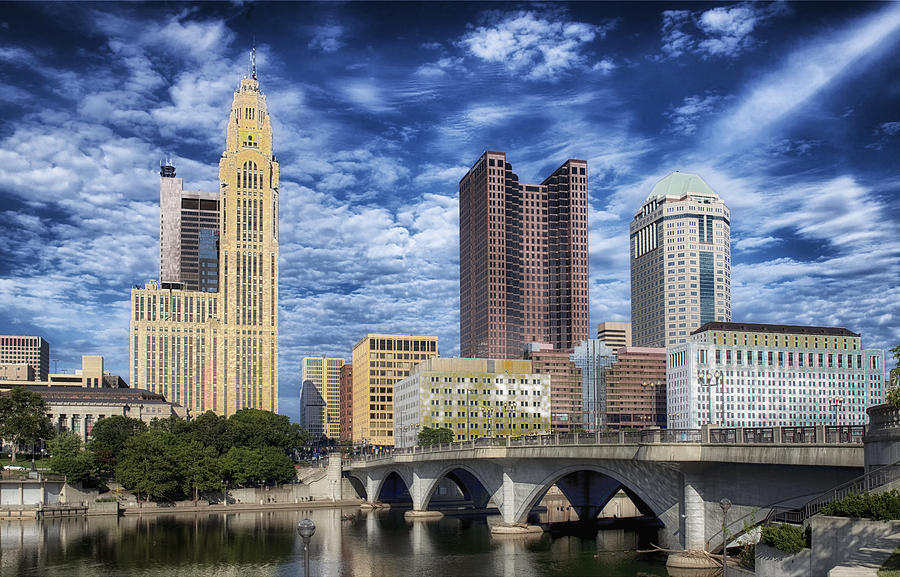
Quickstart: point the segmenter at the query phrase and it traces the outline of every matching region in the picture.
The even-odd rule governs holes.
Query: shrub
[[[900,408],[900,386],[895,386],[888,389],[886,393],[886,403],[896,408]]]
[[[743,545],[739,554],[739,562],[741,566],[751,570],[755,570],[755,543],[748,543]]]
[[[787,553],[796,553],[802,550],[806,546],[806,541],[802,530],[796,526],[784,524],[778,525],[769,525],[762,528],[761,537],[763,543]]]
[[[895,490],[882,493],[872,493],[852,494],[840,500],[826,504],[820,512],[825,515],[856,518],[868,518],[881,521],[888,520],[900,520],[900,494]]]

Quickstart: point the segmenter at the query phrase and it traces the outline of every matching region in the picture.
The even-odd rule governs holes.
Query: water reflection
[[[438,521],[406,522],[400,510],[362,512],[354,508],[230,513],[226,514],[131,516],[117,519],[107,517],[50,520],[43,522],[6,522],[0,525],[0,575],[99,576],[127,575],[156,576],[176,574],[183,576],[302,576],[302,543],[296,532],[296,523],[308,516],[318,527],[310,543],[311,573],[317,576],[380,577],[403,575],[519,576],[524,575],[635,575],[639,573],[666,576],[662,560],[650,560],[631,552],[639,543],[638,533],[626,529],[604,530],[591,535],[567,536],[540,534],[526,538],[501,539],[491,535],[489,522],[497,522],[497,517],[445,518]],[[342,520],[342,515],[353,515],[351,520]]]

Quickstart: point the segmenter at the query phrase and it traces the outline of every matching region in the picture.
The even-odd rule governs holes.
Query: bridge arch
[[[524,523],[532,509],[554,484],[558,484],[564,478],[574,473],[585,472],[597,473],[610,480],[597,489],[608,494],[603,503],[604,504],[621,488],[633,499],[637,498],[635,504],[641,511],[657,517],[666,526],[673,522],[677,528],[678,524],[677,514],[673,519],[667,519],[671,514],[670,508],[656,501],[650,493],[638,482],[622,471],[592,464],[573,464],[554,470],[548,474],[540,481],[534,484],[533,488],[522,501],[516,504],[513,523]],[[596,510],[595,517],[603,506],[590,508]],[[566,497],[572,499],[561,486]]]
[[[368,497],[366,487],[366,477],[361,478],[353,472],[348,472],[343,475],[349,482],[357,494],[358,497],[364,500],[368,500]]]
[[[413,476],[412,471],[404,467],[392,467],[383,470],[378,478],[374,479],[375,480],[373,491],[369,498],[373,502],[382,500],[382,492],[387,486],[392,488],[392,493],[395,497],[399,496],[398,489],[396,485],[396,480],[403,483],[406,494],[409,495],[409,500],[412,501]]]
[[[484,465],[478,466],[472,466],[462,463],[454,463],[443,467],[430,476],[423,493],[421,509],[426,510],[437,488],[443,478],[448,478],[455,482],[465,497],[471,500],[476,508],[485,508],[488,502],[493,498],[495,503],[498,507],[502,504],[502,474],[498,467],[496,471],[484,470]]]

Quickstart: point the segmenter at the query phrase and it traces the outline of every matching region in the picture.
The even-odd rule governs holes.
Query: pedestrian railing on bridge
[[[370,461],[390,458],[395,455],[410,455],[495,447],[595,446],[600,445],[626,445],[683,443],[706,444],[844,444],[861,445],[865,430],[865,426],[819,426],[734,428],[706,427],[702,429],[650,429],[623,431],[604,431],[589,433],[567,433],[505,437],[485,437],[472,440],[425,446],[418,446],[383,450],[378,454],[362,454],[354,456],[354,461]]]
[[[779,521],[797,524],[801,524],[810,517],[820,512],[826,504],[840,500],[852,494],[860,494],[880,488],[890,483],[900,480],[900,460],[892,465],[888,465],[874,469],[859,477],[836,487],[817,496],[798,509],[790,509],[774,506],[768,515],[766,521]]]

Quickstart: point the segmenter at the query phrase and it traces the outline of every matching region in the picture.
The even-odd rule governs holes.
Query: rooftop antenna
[[[251,68],[251,75],[252,79],[257,80],[256,56],[255,41],[255,37],[254,37],[252,46],[250,54]]]

